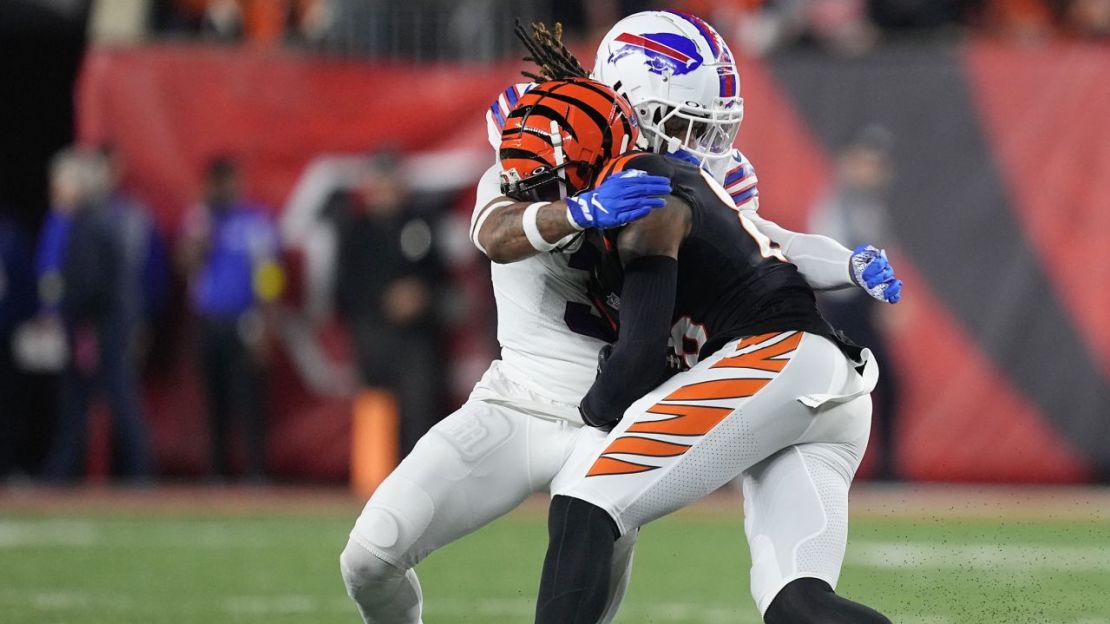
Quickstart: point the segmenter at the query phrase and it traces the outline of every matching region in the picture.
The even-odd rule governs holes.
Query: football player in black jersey
[[[550,513],[550,543],[537,605],[537,623],[595,623],[604,610],[612,546],[618,537],[699,499],[740,475],[744,480],[746,529],[752,551],[752,592],[766,623],[878,623],[890,621],[872,609],[840,597],[834,591],[843,559],[847,533],[847,491],[866,446],[870,422],[870,393],[879,372],[869,353],[836,336],[816,309],[813,292],[791,262],[734,207],[719,184],[696,165],[652,153],[630,153],[609,162],[592,178],[595,184],[615,175],[655,175],[670,179],[672,190],[664,208],[607,235],[599,274],[612,275],[615,262],[624,280],[592,298],[611,308],[619,320],[619,336],[579,409],[588,425],[612,430],[597,451],[581,458],[574,480],[556,490]],[[553,118],[552,134],[579,134]],[[535,184],[524,176],[516,185]]]

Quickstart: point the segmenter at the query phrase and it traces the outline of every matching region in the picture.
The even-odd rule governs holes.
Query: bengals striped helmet
[[[541,83],[524,94],[506,119],[499,150],[503,194],[523,201],[556,200],[589,188],[604,163],[635,146],[639,134],[635,117],[627,101],[608,86],[585,77]]]

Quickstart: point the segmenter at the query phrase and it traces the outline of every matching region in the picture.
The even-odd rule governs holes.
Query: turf
[[[219,512],[146,516],[136,511],[76,513],[72,510],[48,513],[0,511],[0,621],[9,624],[84,624],[358,622],[338,577],[337,558],[355,511],[248,515]],[[912,518],[854,518],[847,562],[839,591],[883,610],[901,624],[1110,624],[1110,521],[1074,519],[1007,522],[996,519],[959,520],[933,514]],[[747,589],[748,556],[739,513],[702,509],[667,518],[644,529],[637,552],[633,581],[618,623],[758,623]],[[426,596],[426,624],[471,623],[493,624],[530,621],[544,543],[544,520],[538,512],[518,512],[434,554],[418,568]]]

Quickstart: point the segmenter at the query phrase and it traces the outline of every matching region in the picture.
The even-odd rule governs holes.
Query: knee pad
[[[404,570],[388,562],[351,539],[340,556],[340,570],[349,595],[355,602],[364,622],[368,624],[421,624],[422,594],[419,583],[413,570]]]
[[[364,547],[353,539],[350,539],[340,556],[340,571],[350,596],[357,599],[359,595],[376,587],[388,586],[396,583],[405,576],[406,572],[381,558]]]
[[[788,583],[775,597],[768,608],[764,618],[765,624],[892,624],[889,619],[869,607],[849,600],[837,595],[826,581],[814,578],[801,578]]]

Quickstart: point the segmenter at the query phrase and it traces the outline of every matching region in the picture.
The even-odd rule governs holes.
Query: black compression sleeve
[[[581,404],[583,416],[587,423],[594,426],[608,426],[619,420],[627,407],[657,385],[665,370],[667,350],[677,284],[677,260],[664,256],[650,256],[636,259],[626,265],[620,307],[620,336],[603,368]]]

